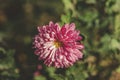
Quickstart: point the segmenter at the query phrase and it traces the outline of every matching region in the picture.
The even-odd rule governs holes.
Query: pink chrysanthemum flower
[[[68,24],[63,25],[65,26],[60,27],[58,23],[54,24],[53,22],[50,22],[49,25],[41,26],[43,27],[38,27],[38,33],[39,31],[38,35],[35,36],[33,45],[36,50],[35,49],[35,54],[39,56],[39,59],[44,61],[44,63],[48,66],[55,66],[57,68],[61,68],[68,67],[72,65],[78,60],[82,58],[83,54],[82,55],[82,51],[84,47],[80,42],[82,39],[82,38],[83,37],[79,36],[80,32],[76,30],[75,29],[75,25],[74,23]]]

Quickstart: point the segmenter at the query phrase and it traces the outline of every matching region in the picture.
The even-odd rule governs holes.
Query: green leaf
[[[120,65],[116,70],[116,71],[120,73]]]
[[[116,12],[120,12],[120,7],[119,9],[120,4],[120,0],[113,0],[115,1],[115,5],[112,6],[112,10]]]
[[[34,77],[34,80],[45,80],[47,79],[43,76],[42,75]]]
[[[71,19],[71,15],[69,11],[66,15],[62,15],[61,17],[61,21],[63,24],[68,23],[70,23]]]
[[[96,2],[96,0],[86,0],[86,3],[91,4],[95,4]]]
[[[68,11],[70,9],[74,9],[74,7],[71,1],[72,0],[62,0],[62,2],[63,2],[65,7],[64,8],[65,11]]]
[[[53,67],[48,67],[47,70],[50,74],[48,75],[52,76],[55,76],[55,68]]]
[[[109,49],[116,50],[114,49],[119,49],[120,51],[120,42],[119,44],[118,40],[114,39],[112,39],[109,47],[111,48]]]
[[[119,14],[115,16],[115,31],[114,36],[119,39],[120,39],[120,12]]]

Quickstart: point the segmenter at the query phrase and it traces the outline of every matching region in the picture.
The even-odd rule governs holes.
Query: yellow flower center
[[[61,47],[62,43],[58,41],[55,41],[54,44],[56,48],[57,48]]]

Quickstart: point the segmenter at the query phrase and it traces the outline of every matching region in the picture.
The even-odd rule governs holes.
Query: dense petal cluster
[[[53,23],[52,21],[48,24],[50,25],[41,26],[43,27],[38,27],[38,31],[39,33],[34,37],[34,41],[33,43],[35,50],[35,54],[39,56],[39,59],[44,61],[44,63],[48,66],[55,66],[57,68],[61,68],[68,67],[72,65],[78,60],[82,58],[83,54],[82,55],[82,51],[84,47],[80,42],[82,39],[82,38],[80,35],[79,37],[80,31],[75,30],[75,25],[74,23],[68,24],[66,24],[61,27],[60,27],[58,23]]]

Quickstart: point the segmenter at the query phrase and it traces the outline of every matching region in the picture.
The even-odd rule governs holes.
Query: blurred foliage
[[[75,70],[71,71],[71,68],[67,70],[70,70],[69,75],[73,76],[73,79],[71,80],[118,80],[120,79],[120,75],[118,74],[119,76],[113,78],[112,76],[115,76],[111,73],[115,72],[119,73],[118,70],[119,72],[120,58],[119,60],[120,54],[120,22],[119,24],[120,18],[120,9],[117,7],[120,5],[120,1],[118,0],[66,0],[66,3],[64,0],[63,2],[65,6],[64,10],[66,14],[62,16],[61,20],[63,23],[70,22],[75,22],[77,27],[81,32],[81,34],[83,34],[85,38],[86,39],[82,42],[85,44],[84,59],[84,61],[78,65],[80,67],[73,67],[74,69]],[[68,16],[68,14],[71,14],[71,16]],[[83,67],[83,69],[81,70],[79,69]],[[74,73],[76,75],[73,75],[73,71]],[[69,5],[67,4],[68,2],[69,4]],[[77,77],[78,75],[79,77],[79,78]],[[66,79],[69,80],[69,79],[70,78]],[[79,71],[78,73],[76,72]],[[116,70],[117,68],[117,72]]]
[[[0,0],[0,80],[119,80],[120,78],[120,10],[119,6],[120,4],[120,0]],[[34,51],[32,48],[32,39],[37,32],[36,26],[41,25],[47,24],[51,20],[55,22],[59,22],[62,25],[66,23],[70,23],[73,22],[75,23],[77,28],[81,33],[85,39],[84,39],[82,43],[84,43],[85,47],[84,54],[84,58],[76,63],[72,66],[68,68],[62,69],[57,69],[52,67],[48,67],[44,65],[42,61],[38,61],[36,56],[34,55]]]
[[[14,50],[10,49],[11,50],[6,51],[4,48],[0,47],[0,80],[16,80],[19,76],[19,70],[16,68],[13,56],[14,54]]]

